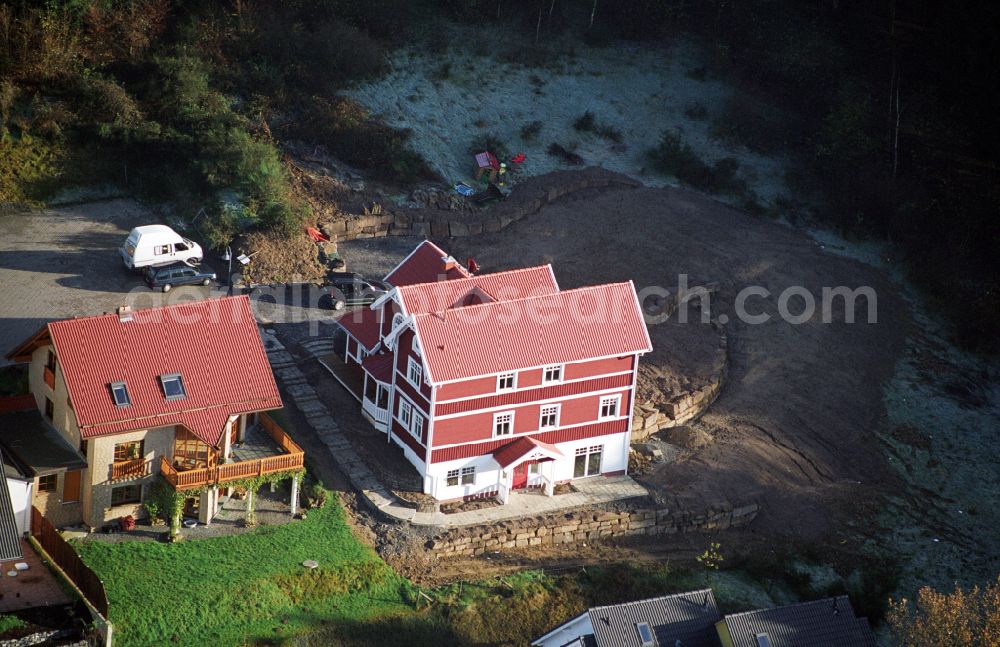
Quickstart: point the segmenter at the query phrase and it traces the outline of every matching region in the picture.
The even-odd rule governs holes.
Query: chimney
[[[133,312],[128,305],[121,305],[116,311],[120,322],[123,323],[128,322],[133,320]]]
[[[449,255],[442,258],[442,261],[444,265],[444,271],[446,272],[454,269],[457,265],[457,261],[453,257]]]

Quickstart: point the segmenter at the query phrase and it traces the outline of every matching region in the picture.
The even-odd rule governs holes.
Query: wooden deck
[[[233,462],[213,467],[178,471],[165,457],[161,457],[160,472],[176,490],[183,490],[197,488],[207,485],[215,485],[251,477],[287,471],[304,469],[304,452],[284,431],[274,420],[265,414],[260,414],[261,428],[266,432],[283,453],[261,459]]]

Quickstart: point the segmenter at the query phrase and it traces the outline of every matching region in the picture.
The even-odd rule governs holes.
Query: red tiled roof
[[[536,297],[490,303],[414,316],[418,339],[429,371],[428,382],[437,383],[534,367],[606,357],[615,357],[651,351],[651,345],[632,282],[582,288]]]
[[[550,458],[556,458],[564,456],[555,445],[545,443],[527,436],[523,436],[498,449],[493,452],[493,457],[503,470],[513,463],[516,462],[528,454],[539,450]]]
[[[391,384],[392,380],[392,372],[394,360],[394,355],[390,353],[383,353],[368,357],[362,363],[362,367],[376,380],[385,384]]]
[[[369,351],[373,350],[380,340],[380,312],[367,307],[362,307],[339,316],[336,322],[365,347]]]
[[[439,311],[476,304],[511,300],[557,293],[558,289],[550,264],[474,276],[467,278],[403,286],[398,288],[398,293],[406,312],[411,315]]]
[[[283,405],[246,295],[134,311],[130,321],[123,321],[115,314],[52,322],[48,326],[83,437],[87,438],[158,426],[182,424],[203,441],[217,446],[229,415],[278,408]],[[180,373],[187,397],[167,402],[162,391],[159,375]],[[108,385],[119,380],[126,383],[132,405],[116,407]]]
[[[447,280],[470,277],[470,273],[460,264],[455,262],[452,268],[446,269],[444,259],[449,255],[432,242],[425,240],[419,245],[395,268],[383,279],[390,284],[397,287],[413,284],[435,282],[442,279]]]

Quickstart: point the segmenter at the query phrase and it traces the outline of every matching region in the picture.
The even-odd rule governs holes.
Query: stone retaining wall
[[[405,208],[395,209],[384,208],[383,212],[349,216],[321,223],[324,233],[339,240],[347,240],[398,235],[411,235],[437,239],[498,232],[511,224],[537,212],[546,204],[567,195],[587,189],[613,187],[626,189],[640,187],[640,183],[626,176],[597,167],[591,167],[578,171],[562,171],[546,174],[543,179],[539,177],[528,178],[515,186],[506,200],[493,205],[478,209],[471,209],[456,195],[457,201],[440,201],[438,206],[412,209]]]
[[[634,411],[631,439],[634,442],[643,442],[651,435],[663,429],[683,425],[700,415],[715,401],[722,389],[728,373],[728,341],[725,327],[713,321],[713,326],[718,330],[720,335],[709,382],[695,390],[677,395],[665,403],[660,403],[655,406],[641,404],[637,404]]]
[[[539,518],[512,520],[488,526],[454,529],[438,535],[428,543],[428,549],[443,557],[454,556],[472,556],[520,548],[593,542],[640,535],[651,536],[696,531],[711,531],[746,526],[756,517],[759,507],[756,503],[737,507],[723,505],[698,513],[685,512],[665,509],[642,509],[627,511],[579,511]]]

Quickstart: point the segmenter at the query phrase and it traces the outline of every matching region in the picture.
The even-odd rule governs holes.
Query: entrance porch
[[[548,498],[554,496],[555,479],[554,468],[557,461],[566,457],[555,446],[529,437],[522,437],[495,451],[494,458],[501,468],[498,477],[497,498],[501,504],[507,505],[513,491],[539,487]]]

